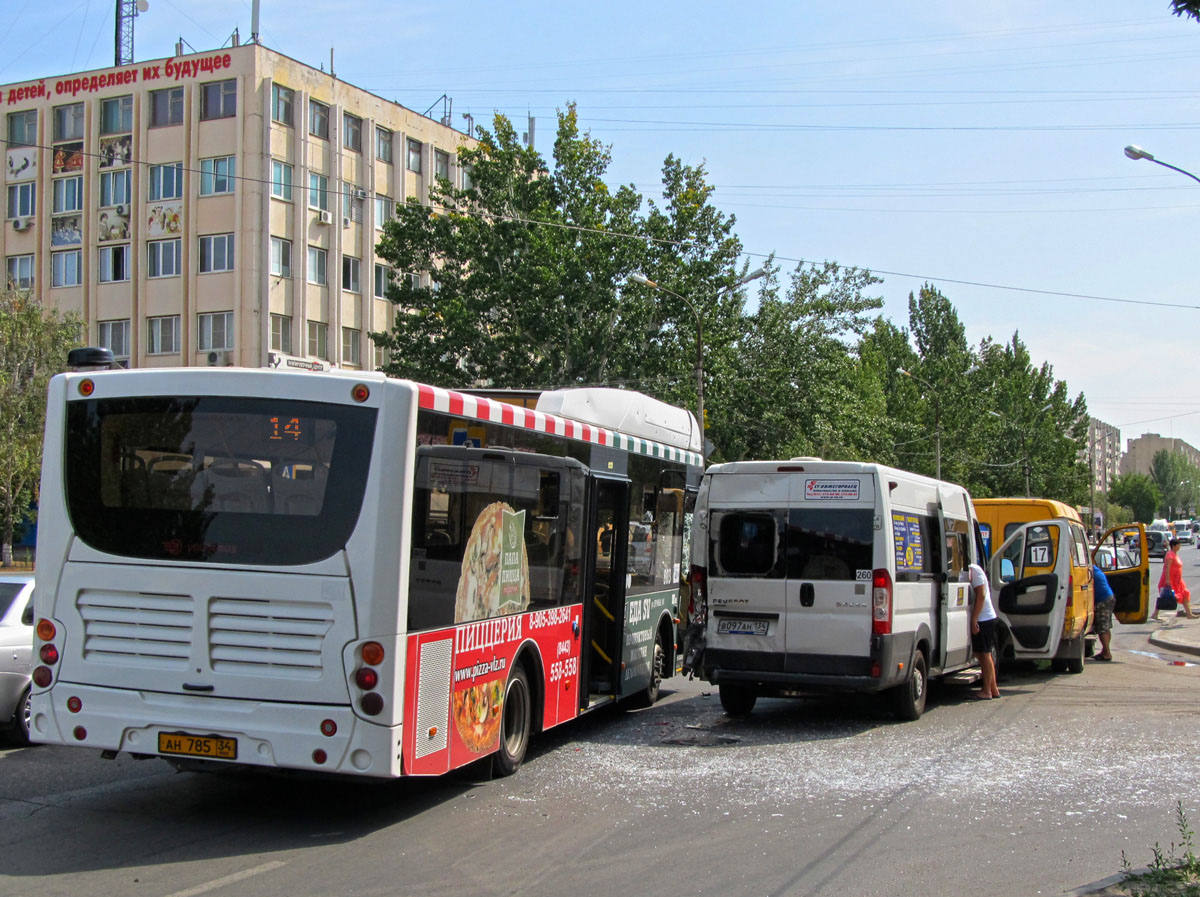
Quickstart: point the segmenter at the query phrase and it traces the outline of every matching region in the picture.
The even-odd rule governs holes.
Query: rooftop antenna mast
[[[147,0],[116,0],[115,39],[115,66],[122,66],[132,64],[134,60],[134,20],[139,13],[147,11],[149,5]]]

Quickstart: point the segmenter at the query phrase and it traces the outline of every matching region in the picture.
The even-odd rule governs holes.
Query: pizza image
[[[468,749],[477,754],[489,753],[497,746],[503,709],[504,683],[500,678],[486,683],[472,686],[453,693],[453,716],[459,736]]]
[[[484,508],[476,519],[465,546],[455,603],[455,622],[462,622],[521,612],[528,607],[530,599],[528,556],[524,540],[524,512],[515,512],[506,502],[494,502]]]

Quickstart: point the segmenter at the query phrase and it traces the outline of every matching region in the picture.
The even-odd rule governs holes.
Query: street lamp
[[[1132,160],[1147,160],[1164,167],[1182,174],[1200,183],[1200,177],[1188,171],[1157,159],[1149,152],[1136,145],[1130,145],[1125,147],[1124,152],[1127,157]]]
[[[703,317],[693,302],[683,295],[663,286],[640,273],[634,272],[628,278],[633,282],[669,294],[683,301],[692,312],[696,322],[696,373],[697,395],[697,421],[701,431],[701,445],[703,450],[704,438],[704,383],[703,360]],[[768,268],[762,267],[739,279],[725,289],[718,291],[717,296],[768,274]]]
[[[1028,442],[1028,427],[1022,427],[1019,431],[1021,436],[1026,497],[1031,497],[1031,460]],[[1035,417],[1039,417],[1054,407],[1052,401],[1039,409]],[[1003,414],[989,409],[988,414],[1008,423],[1010,421]]]
[[[941,480],[941,438],[940,415],[940,393],[927,381],[902,368],[897,368],[896,372],[912,379],[925,386],[933,397],[935,414],[935,449],[936,479]]]

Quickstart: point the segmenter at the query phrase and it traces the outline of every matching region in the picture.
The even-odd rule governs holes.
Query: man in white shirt
[[[971,637],[972,647],[982,672],[982,680],[980,690],[974,697],[981,699],[999,698],[993,652],[996,646],[996,636],[997,616],[991,601],[989,584],[985,573],[979,565],[972,563],[968,567],[970,585],[973,598],[971,610]]]

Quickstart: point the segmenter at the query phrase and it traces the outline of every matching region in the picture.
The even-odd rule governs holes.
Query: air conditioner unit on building
[[[342,220],[342,225],[344,229],[350,227],[351,222],[351,218],[348,216],[344,216]]]
[[[326,211],[319,211],[319,223],[327,225],[332,223],[332,217],[330,212]]]
[[[367,197],[367,193],[365,189],[359,188],[354,188],[353,194],[354,198],[359,199],[364,199]]]
[[[32,225],[32,219],[26,218],[18,218],[13,220],[12,226],[15,231],[27,231]]]
[[[207,364],[210,366],[225,366],[231,364],[228,351],[210,351],[207,355]]]

